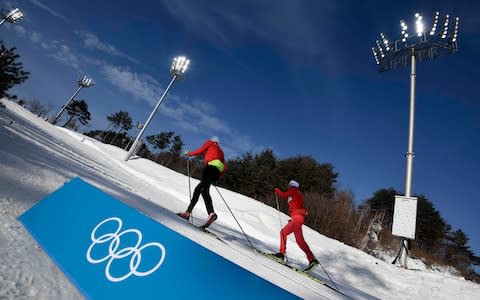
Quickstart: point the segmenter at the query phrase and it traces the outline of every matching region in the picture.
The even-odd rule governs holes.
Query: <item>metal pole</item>
[[[6,18],[5,18],[0,21],[0,25],[2,25],[6,20]]]
[[[143,133],[147,127],[153,116],[159,107],[167,93],[177,77],[177,75],[173,75],[172,79],[157,103],[154,109],[151,113],[149,117],[143,126],[140,132],[131,147],[130,150],[124,160],[128,161],[130,157],[134,154],[138,145],[140,139]]]
[[[414,133],[415,104],[415,88],[416,70],[415,51],[412,47],[411,58],[410,88],[410,107],[409,126],[408,149],[406,155],[407,160],[406,163],[405,193],[405,197],[411,197],[413,165],[414,153],[413,149]],[[402,238],[401,244],[400,263],[403,268],[407,269],[407,256],[408,242],[406,238]]]
[[[190,166],[188,155],[187,157],[187,171],[188,179],[189,197],[189,201],[193,200],[192,199],[191,191],[191,187],[190,170]],[[193,223],[193,210],[190,214],[190,222]]]
[[[413,165],[414,152],[413,150],[414,132],[415,106],[415,89],[416,67],[415,54],[414,49],[412,49],[411,62],[410,87],[410,109],[409,126],[408,149],[406,155],[407,160],[406,167],[405,190],[405,196],[410,198],[411,194]]]
[[[79,87],[70,99],[68,100],[57,114],[52,122],[52,124],[56,124],[57,121],[60,116],[65,109],[68,105],[74,98],[79,92],[83,86],[84,85],[80,85]]]

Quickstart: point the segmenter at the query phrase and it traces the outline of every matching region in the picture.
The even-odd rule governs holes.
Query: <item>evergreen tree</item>
[[[255,156],[254,161],[257,169],[254,173],[253,179],[254,188],[256,197],[265,200],[267,204],[271,205],[275,204],[273,194],[274,189],[279,183],[280,177],[277,172],[277,165],[278,161],[271,149],[266,149],[261,152]]]
[[[109,125],[106,130],[105,129],[106,134],[103,139],[107,143],[109,139],[108,139],[112,132],[110,130],[114,129],[114,131],[118,129],[118,127],[122,127],[124,130],[129,131],[132,127],[132,119],[129,114],[128,112],[120,111],[113,114],[107,116],[107,120],[109,121]],[[113,143],[113,142],[116,138],[115,136],[115,138],[109,143]],[[115,133],[116,136],[119,133]]]
[[[147,142],[151,144],[154,148],[154,149],[158,149],[163,150],[169,147],[172,142],[172,137],[173,137],[175,133],[171,131],[167,131],[169,132],[162,132],[158,134],[154,135],[147,136],[146,138]]]
[[[120,134],[121,136],[122,134],[122,139],[125,139],[128,132],[129,131],[133,128],[132,122],[132,118],[130,116],[128,112],[121,111],[117,113],[115,118],[115,122],[119,122],[117,126],[121,126],[120,130],[124,131],[120,133],[116,133],[115,137],[112,141],[111,144],[116,145],[115,142]]]
[[[112,131],[112,129],[116,136],[116,132],[117,128],[121,126],[124,122],[129,122],[126,120],[130,120],[130,125],[132,121],[128,112],[123,111],[119,111],[115,113],[107,116],[107,119],[109,123],[107,129],[105,129],[105,131],[106,135],[102,138],[105,143],[113,143],[113,139],[109,142],[109,136],[111,135]]]
[[[122,128],[121,129],[126,132],[129,132],[133,127],[132,121],[133,123],[133,121],[128,112],[125,112],[124,117],[123,115],[121,124]]]
[[[278,170],[283,186],[287,184],[289,180],[294,179],[300,183],[302,191],[307,192],[317,192],[329,198],[333,197],[335,190],[334,184],[336,183],[338,174],[333,171],[333,167],[330,163],[319,164],[310,156],[297,156],[292,158],[288,158],[280,161],[278,165]]]
[[[448,232],[445,236],[445,249],[444,251],[446,260],[464,273],[465,273],[470,269],[472,264],[475,264],[475,258],[473,252],[469,248],[468,244],[469,238],[463,231],[459,229],[453,232]]]
[[[175,135],[172,140],[172,145],[170,149],[170,153],[176,158],[178,158],[184,145],[183,140],[182,142],[181,136],[177,135]]]
[[[180,154],[182,150],[184,144],[181,138],[182,137],[178,135],[174,135],[171,141],[171,146],[169,152],[170,157],[168,162],[167,165],[168,167],[173,160],[174,163],[178,162],[179,158],[180,158]]]
[[[439,212],[435,209],[433,205],[426,197],[419,195],[418,197],[417,210],[417,227],[415,243],[421,249],[429,252],[434,253],[441,247],[442,240],[445,234],[447,226],[446,222],[444,221]]]
[[[242,157],[238,157],[234,159],[227,161],[228,169],[228,175],[221,179],[221,185],[232,190],[250,197],[253,197],[255,194],[254,182],[253,178],[256,171],[257,170],[255,161],[253,156],[251,152],[246,152]]]
[[[121,125],[122,121],[122,115],[125,113],[122,111],[120,111],[113,114],[107,116],[107,120],[109,121],[109,125],[105,131],[107,131],[113,127],[113,129],[115,129]]]
[[[15,47],[7,49],[1,40],[0,43],[0,98],[5,98],[15,99],[18,97],[15,95],[10,95],[7,91],[14,86],[23,82],[29,77],[29,72],[23,71],[23,67],[21,62],[16,61],[20,56],[15,53],[16,48]]]
[[[69,103],[65,109],[66,109],[67,113],[69,116],[63,127],[67,127],[74,128],[77,120],[78,121],[83,125],[86,125],[91,118],[90,117],[90,112],[88,111],[88,107],[87,103],[83,100],[74,100]]]

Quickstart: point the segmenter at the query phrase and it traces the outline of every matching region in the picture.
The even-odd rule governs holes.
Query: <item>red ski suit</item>
[[[227,166],[224,160],[224,153],[218,144],[218,143],[211,140],[208,140],[199,148],[195,150],[191,151],[188,152],[188,156],[196,156],[200,154],[204,154],[204,165],[208,165],[209,162],[216,160],[220,160],[222,163],[224,167],[223,171],[221,171],[221,175],[223,175],[226,171]]]
[[[307,211],[304,205],[304,197],[296,187],[291,187],[285,192],[284,192],[277,188],[275,188],[275,193],[281,198],[287,199],[289,207],[289,211],[291,218],[288,224],[284,226],[280,233],[280,252],[284,254],[286,253],[287,236],[293,232],[298,245],[305,253],[309,261],[313,260],[315,257],[308,245],[305,241],[303,235],[302,228]]]

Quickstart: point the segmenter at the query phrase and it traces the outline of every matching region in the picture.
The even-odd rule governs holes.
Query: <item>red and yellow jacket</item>
[[[287,191],[283,192],[279,188],[275,188],[275,193],[281,198],[287,199],[289,208],[289,213],[291,217],[295,214],[300,214],[304,216],[308,214],[307,210],[304,206],[304,198],[300,191],[295,187],[290,187]]]
[[[196,156],[204,153],[204,165],[213,165],[218,168],[222,176],[226,172],[227,166],[226,162],[224,160],[224,153],[218,144],[218,143],[211,140],[207,140],[200,148],[188,152],[188,156]]]

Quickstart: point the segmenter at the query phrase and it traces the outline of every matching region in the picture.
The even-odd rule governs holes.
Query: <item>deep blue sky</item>
[[[209,136],[218,135],[230,158],[252,151],[257,152],[267,147],[273,149],[279,158],[297,155],[311,155],[320,162],[331,162],[339,174],[339,187],[352,190],[358,204],[379,189],[393,187],[403,193],[408,129],[409,67],[380,74],[370,51],[381,31],[393,39],[400,38],[399,20],[403,19],[413,28],[415,12],[423,14],[428,28],[434,11],[460,17],[459,53],[417,65],[417,92],[413,194],[424,194],[455,229],[461,228],[469,235],[471,248],[480,256],[479,187],[480,102],[478,92],[480,5],[478,1],[202,1],[104,1],[10,0],[2,4],[3,8],[18,7],[24,12],[25,18],[15,25],[5,24],[0,29],[0,38],[9,46],[16,46],[26,70],[31,72],[30,80],[11,90],[21,97],[55,105],[55,113],[75,91],[77,77],[83,74],[91,75],[97,83],[94,87],[82,90],[79,97],[87,101],[93,118],[87,129],[103,129],[107,127],[106,115],[126,109],[136,121],[144,122],[170,79],[169,69],[173,57],[180,54],[192,59],[187,80],[175,84],[145,134],[151,134],[171,129],[181,135],[188,149],[196,148]]]

